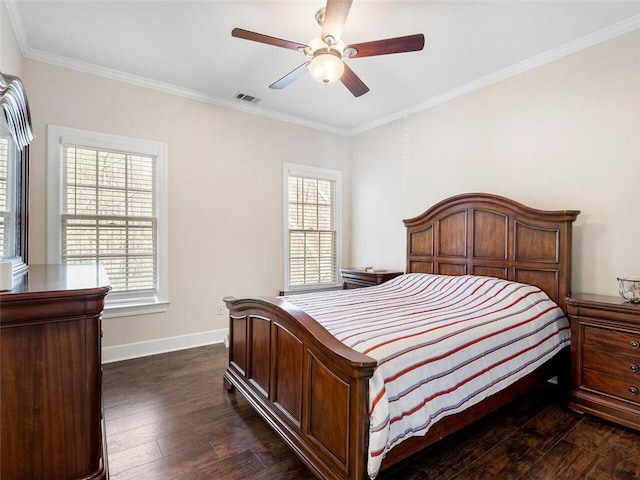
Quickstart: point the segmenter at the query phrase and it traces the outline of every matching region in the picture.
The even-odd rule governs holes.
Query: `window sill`
[[[167,311],[170,303],[167,301],[150,301],[148,302],[113,303],[112,304],[106,303],[104,311],[103,318],[112,318],[160,313]]]

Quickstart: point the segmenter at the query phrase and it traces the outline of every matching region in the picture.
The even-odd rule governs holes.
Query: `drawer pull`
[[[629,367],[630,371],[636,373],[634,372],[638,372],[639,368],[638,365],[634,364],[630,364]]]
[[[640,343],[637,341],[631,341],[630,343],[630,347],[634,349],[636,349],[640,348]]]
[[[632,386],[627,390],[633,395],[637,395],[638,393],[638,388]]]

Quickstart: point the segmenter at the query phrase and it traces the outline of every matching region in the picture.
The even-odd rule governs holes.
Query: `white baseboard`
[[[111,346],[102,348],[102,362],[103,364],[141,357],[180,350],[214,344],[223,343],[229,329],[219,329],[191,334],[157,339],[147,341]]]

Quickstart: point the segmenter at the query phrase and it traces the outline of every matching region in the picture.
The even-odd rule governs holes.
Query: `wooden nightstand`
[[[567,299],[567,310],[570,318],[572,339],[571,348],[571,384],[570,407],[579,412],[586,412],[629,427],[640,430],[640,305],[627,303],[618,297],[578,294]]]
[[[343,280],[343,289],[349,289],[366,287],[378,285],[398,276],[403,274],[405,272],[399,271],[390,271],[386,270],[382,271],[367,271],[363,269],[340,269]]]

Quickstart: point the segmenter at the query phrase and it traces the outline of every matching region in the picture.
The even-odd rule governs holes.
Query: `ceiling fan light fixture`
[[[341,39],[344,26],[353,0],[326,0],[326,6],[317,11],[315,17],[322,30],[320,36],[312,39],[307,45],[239,28],[233,28],[231,33],[233,37],[302,52],[307,60],[268,87],[279,90],[285,87],[308,71],[311,76],[320,83],[327,84],[340,80],[353,96],[358,97],[368,92],[369,88],[342,59],[357,58],[418,51],[424,48],[425,40],[424,33],[351,44],[347,44]]]
[[[344,71],[344,65],[338,53],[332,50],[331,50],[316,54],[309,64],[309,71],[312,77],[321,83],[328,84],[340,79]]]

